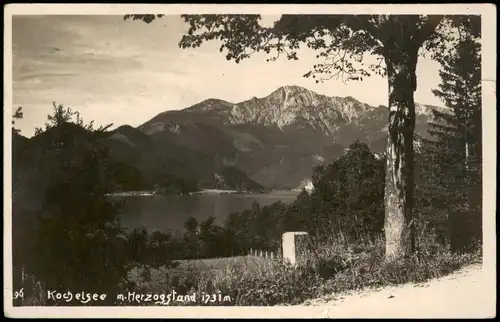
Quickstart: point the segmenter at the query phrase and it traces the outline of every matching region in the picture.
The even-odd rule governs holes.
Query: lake
[[[297,197],[298,192],[281,192],[277,193],[257,194],[234,194],[174,196],[153,195],[118,197],[109,197],[116,200],[124,200],[125,204],[121,211],[121,220],[124,227],[130,229],[139,228],[143,226],[150,232],[156,230],[163,232],[183,231],[186,218],[193,217],[200,221],[205,220],[211,216],[215,217],[215,224],[222,225],[230,213],[239,212],[250,208],[255,200],[261,206],[266,206],[278,201],[286,203],[292,202]]]

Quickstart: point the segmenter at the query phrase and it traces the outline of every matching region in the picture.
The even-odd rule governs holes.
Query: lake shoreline
[[[283,194],[294,193],[297,191],[291,190],[281,190],[265,192],[260,192],[242,191],[232,190],[210,189],[205,189],[194,192],[191,192],[185,195],[221,195],[231,194],[236,195],[249,195],[276,194]],[[111,197],[124,197],[147,196],[183,196],[180,194],[163,194],[158,192],[152,191],[126,191],[120,192],[107,193],[106,196]]]
[[[132,229],[144,227],[148,232],[157,231],[164,232],[171,231],[180,232],[184,231],[184,225],[186,220],[191,217],[200,222],[212,217],[216,218],[214,224],[222,226],[230,214],[242,212],[252,208],[255,202],[262,207],[268,206],[278,201],[286,203],[294,202],[298,193],[294,192],[285,193],[281,192],[243,194],[239,193],[221,193],[217,191],[209,190],[204,193],[188,195],[164,195],[154,194],[150,191],[140,191],[116,194],[106,197],[113,201],[124,201],[119,210],[120,220],[124,228]]]

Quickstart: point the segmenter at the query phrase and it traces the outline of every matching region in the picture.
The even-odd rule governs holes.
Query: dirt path
[[[339,297],[335,299],[317,299],[305,304],[304,311],[317,312],[315,316],[332,318],[343,317],[366,317],[447,318],[466,318],[492,317],[496,315],[495,309],[496,305],[496,281],[492,277],[492,272],[483,270],[480,265],[472,265],[445,277],[431,281],[422,285],[408,284],[397,287],[390,287],[379,290],[368,290]]]

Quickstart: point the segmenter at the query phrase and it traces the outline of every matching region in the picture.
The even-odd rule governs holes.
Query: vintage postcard
[[[484,318],[496,316],[496,235],[495,231],[496,163],[496,10],[489,4],[395,5],[365,5],[169,4],[8,4],[4,10],[4,314],[9,317],[53,317],[340,318]]]

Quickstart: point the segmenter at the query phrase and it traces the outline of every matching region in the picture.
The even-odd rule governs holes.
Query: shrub
[[[467,264],[480,260],[480,253],[455,254],[431,239],[422,239],[420,247],[420,251],[412,257],[390,264],[384,263],[384,241],[380,236],[373,241],[363,240],[354,243],[341,238],[331,238],[329,244],[324,241],[318,252],[307,254],[304,264],[294,268],[277,261],[270,261],[256,265],[251,269],[250,263],[240,266],[229,264],[225,269],[209,270],[185,270],[167,269],[161,283],[147,285],[148,290],[162,291],[175,289],[178,293],[217,294],[230,297],[232,301],[208,303],[189,303],[189,305],[226,305],[249,306],[298,305],[309,299],[354,290],[406,283],[419,283],[448,274]]]

